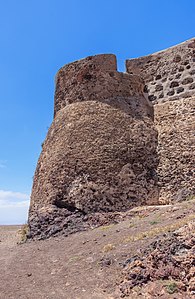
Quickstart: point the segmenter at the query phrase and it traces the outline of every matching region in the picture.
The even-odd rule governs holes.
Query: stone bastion
[[[60,69],[56,77],[55,105],[54,110],[54,119],[47,136],[39,159],[34,178],[29,217],[31,236],[47,237],[62,231],[65,234],[87,228],[93,220],[97,222],[100,214],[127,210],[136,205],[157,203],[158,197],[156,170],[158,161],[157,156],[157,132],[154,126],[153,117],[153,106],[144,96],[144,82],[139,76],[126,73],[116,72],[116,56],[107,54],[90,57],[67,65]]]
[[[194,116],[195,40],[193,39],[172,48],[144,57],[126,60],[127,73],[118,72],[116,59],[115,55],[107,54],[92,56],[66,65],[59,70],[56,76],[56,84],[53,122],[49,130],[40,155],[34,177],[28,221],[30,230],[29,237],[38,238],[46,238],[52,235],[64,234],[65,235],[99,225],[106,219],[112,219],[114,213],[126,211],[136,206],[164,203],[180,200],[184,200],[194,195],[194,175],[193,171],[194,159]]]

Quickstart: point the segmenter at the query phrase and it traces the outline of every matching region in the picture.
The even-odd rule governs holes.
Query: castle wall
[[[165,102],[154,106],[155,114],[155,124],[158,131],[158,146],[159,164],[157,168],[159,191],[159,200],[164,203],[186,200],[190,199],[195,193],[195,170],[194,172],[195,159],[195,97],[191,97],[178,100]]]
[[[143,57],[132,59],[126,61],[126,66],[127,72],[139,75],[145,80],[145,90],[148,95],[148,99],[154,103],[152,104],[162,103],[170,99],[170,101],[188,97],[194,95],[195,91],[195,39],[193,39],[176,46],[163,51],[159,52]]]
[[[195,137],[194,135],[195,129],[195,39],[194,38],[181,44],[163,51],[159,52],[143,57],[126,61],[127,72],[137,74],[141,74],[146,83],[145,92],[149,99],[154,105],[154,118],[156,127],[158,131],[158,147],[159,163],[157,170],[159,189],[159,200],[164,203],[190,198],[195,193],[194,186],[195,177],[194,170],[195,160],[194,156],[195,148]]]

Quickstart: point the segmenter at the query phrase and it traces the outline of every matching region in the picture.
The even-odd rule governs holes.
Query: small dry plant
[[[22,226],[18,232],[18,233],[20,237],[20,241],[17,243],[25,243],[27,240],[27,236],[29,231],[29,227],[28,224],[26,224],[22,225]]]
[[[102,251],[105,253],[110,251],[114,249],[116,247],[112,244],[108,244],[104,246]]]

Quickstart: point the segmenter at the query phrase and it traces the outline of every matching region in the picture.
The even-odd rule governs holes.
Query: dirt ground
[[[142,255],[142,252],[147,251],[151,244],[169,235],[173,232],[184,227],[195,220],[195,201],[191,200],[171,206],[157,206],[136,208],[121,216],[121,220],[119,223],[108,225],[82,232],[76,233],[67,237],[62,236],[39,241],[31,241],[21,244],[21,237],[20,226],[0,226],[0,299],[97,299],[138,298],[195,298],[195,292],[186,293],[183,287],[183,291],[171,292],[166,288],[165,284],[161,283],[163,291],[161,295],[157,296],[150,292],[145,295],[141,292],[142,284],[136,296],[134,290],[121,293],[121,286],[125,281],[124,271],[131,261],[132,257]]]

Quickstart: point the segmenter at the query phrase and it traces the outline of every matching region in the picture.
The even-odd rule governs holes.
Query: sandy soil
[[[172,206],[159,206],[136,208],[130,214],[126,213],[120,223],[109,225],[78,233],[65,237],[62,236],[41,241],[32,241],[20,244],[21,235],[19,226],[0,226],[0,299],[103,299],[122,298],[120,292],[118,292],[122,273],[127,262],[131,257],[140,254],[140,250],[147,249],[153,241],[158,240],[185,225],[195,218],[195,200],[181,203]],[[163,298],[182,298],[168,293]],[[193,294],[187,297],[183,294],[183,298],[195,298]],[[130,295],[124,298],[136,298]],[[144,296],[139,298],[150,298]]]

